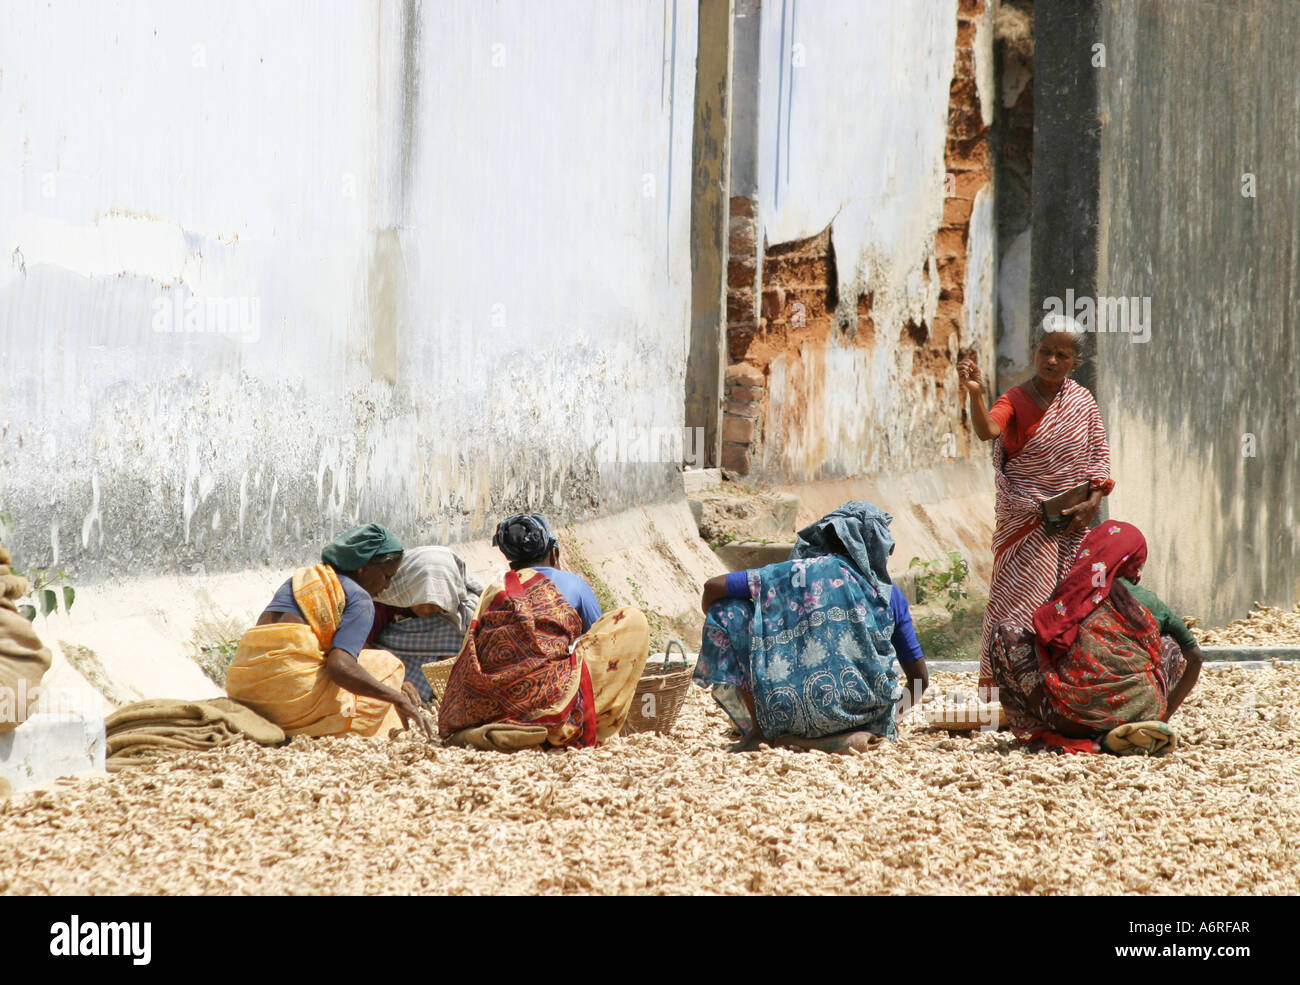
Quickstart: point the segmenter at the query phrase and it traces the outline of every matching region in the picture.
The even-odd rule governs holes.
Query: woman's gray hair
[[[1069,334],[1072,338],[1077,357],[1082,360],[1089,355],[1090,345],[1090,335],[1072,316],[1056,313],[1050,313],[1043,318],[1033,332],[1031,352],[1036,351],[1045,336],[1052,334]]]

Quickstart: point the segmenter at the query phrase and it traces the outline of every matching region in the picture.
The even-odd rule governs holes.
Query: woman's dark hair
[[[523,566],[545,559],[558,545],[558,541],[542,514],[516,514],[500,522],[493,538],[493,544],[499,547],[513,567]]]

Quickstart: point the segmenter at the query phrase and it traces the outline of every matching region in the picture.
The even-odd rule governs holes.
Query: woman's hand
[[[969,356],[959,362],[957,366],[959,377],[964,389],[972,395],[982,396],[984,392],[984,385],[979,368],[974,358]]]
[[[1071,521],[1065,532],[1068,535],[1073,534],[1087,527],[1095,516],[1099,509],[1103,493],[1095,491],[1083,502],[1076,506],[1063,509],[1062,515],[1071,516]]]
[[[428,720],[421,712],[418,699],[413,702],[406,689],[410,686],[414,692],[413,686],[404,682],[399,702],[394,700],[393,704],[398,712],[404,728],[409,728],[412,720],[416,721],[427,740],[433,741],[435,737],[431,725]]]
[[[996,440],[1002,433],[1001,426],[989,418],[986,406],[984,383],[977,363],[973,356],[968,355],[958,362],[957,368],[961,385],[961,392],[969,396],[971,422],[976,436],[983,441]]]

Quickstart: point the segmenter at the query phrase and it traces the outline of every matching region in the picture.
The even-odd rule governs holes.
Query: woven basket
[[[683,706],[694,670],[687,659],[684,645],[680,640],[672,639],[666,645],[662,661],[647,665],[635,691],[628,717],[621,733],[625,735],[651,731],[665,736],[671,732]],[[671,649],[675,646],[680,651],[682,668],[670,671],[668,667]]]
[[[456,662],[455,658],[446,659],[422,665],[421,669],[433,692],[434,700],[440,703],[453,667]]]

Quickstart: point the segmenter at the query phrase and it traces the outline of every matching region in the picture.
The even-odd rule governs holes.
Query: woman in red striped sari
[[[989,411],[985,409],[984,385],[977,365],[971,357],[959,363],[959,374],[969,395],[973,428],[980,440],[993,440],[996,493],[996,525],[994,535],[994,566],[983,627],[979,682],[982,690],[993,685],[990,657],[994,631],[1004,622],[1024,631],[1031,628],[1034,611],[1047,600],[1069,568],[1105,495],[1112,490],[1107,437],[1097,404],[1088,390],[1068,377],[1082,362],[1086,336],[1072,318],[1050,314],[1037,330],[1033,355],[1036,375],[1000,397]],[[1084,501],[1061,511],[1070,518],[1064,530],[1053,533],[1044,528],[1041,502],[1087,483],[1089,493]]]

